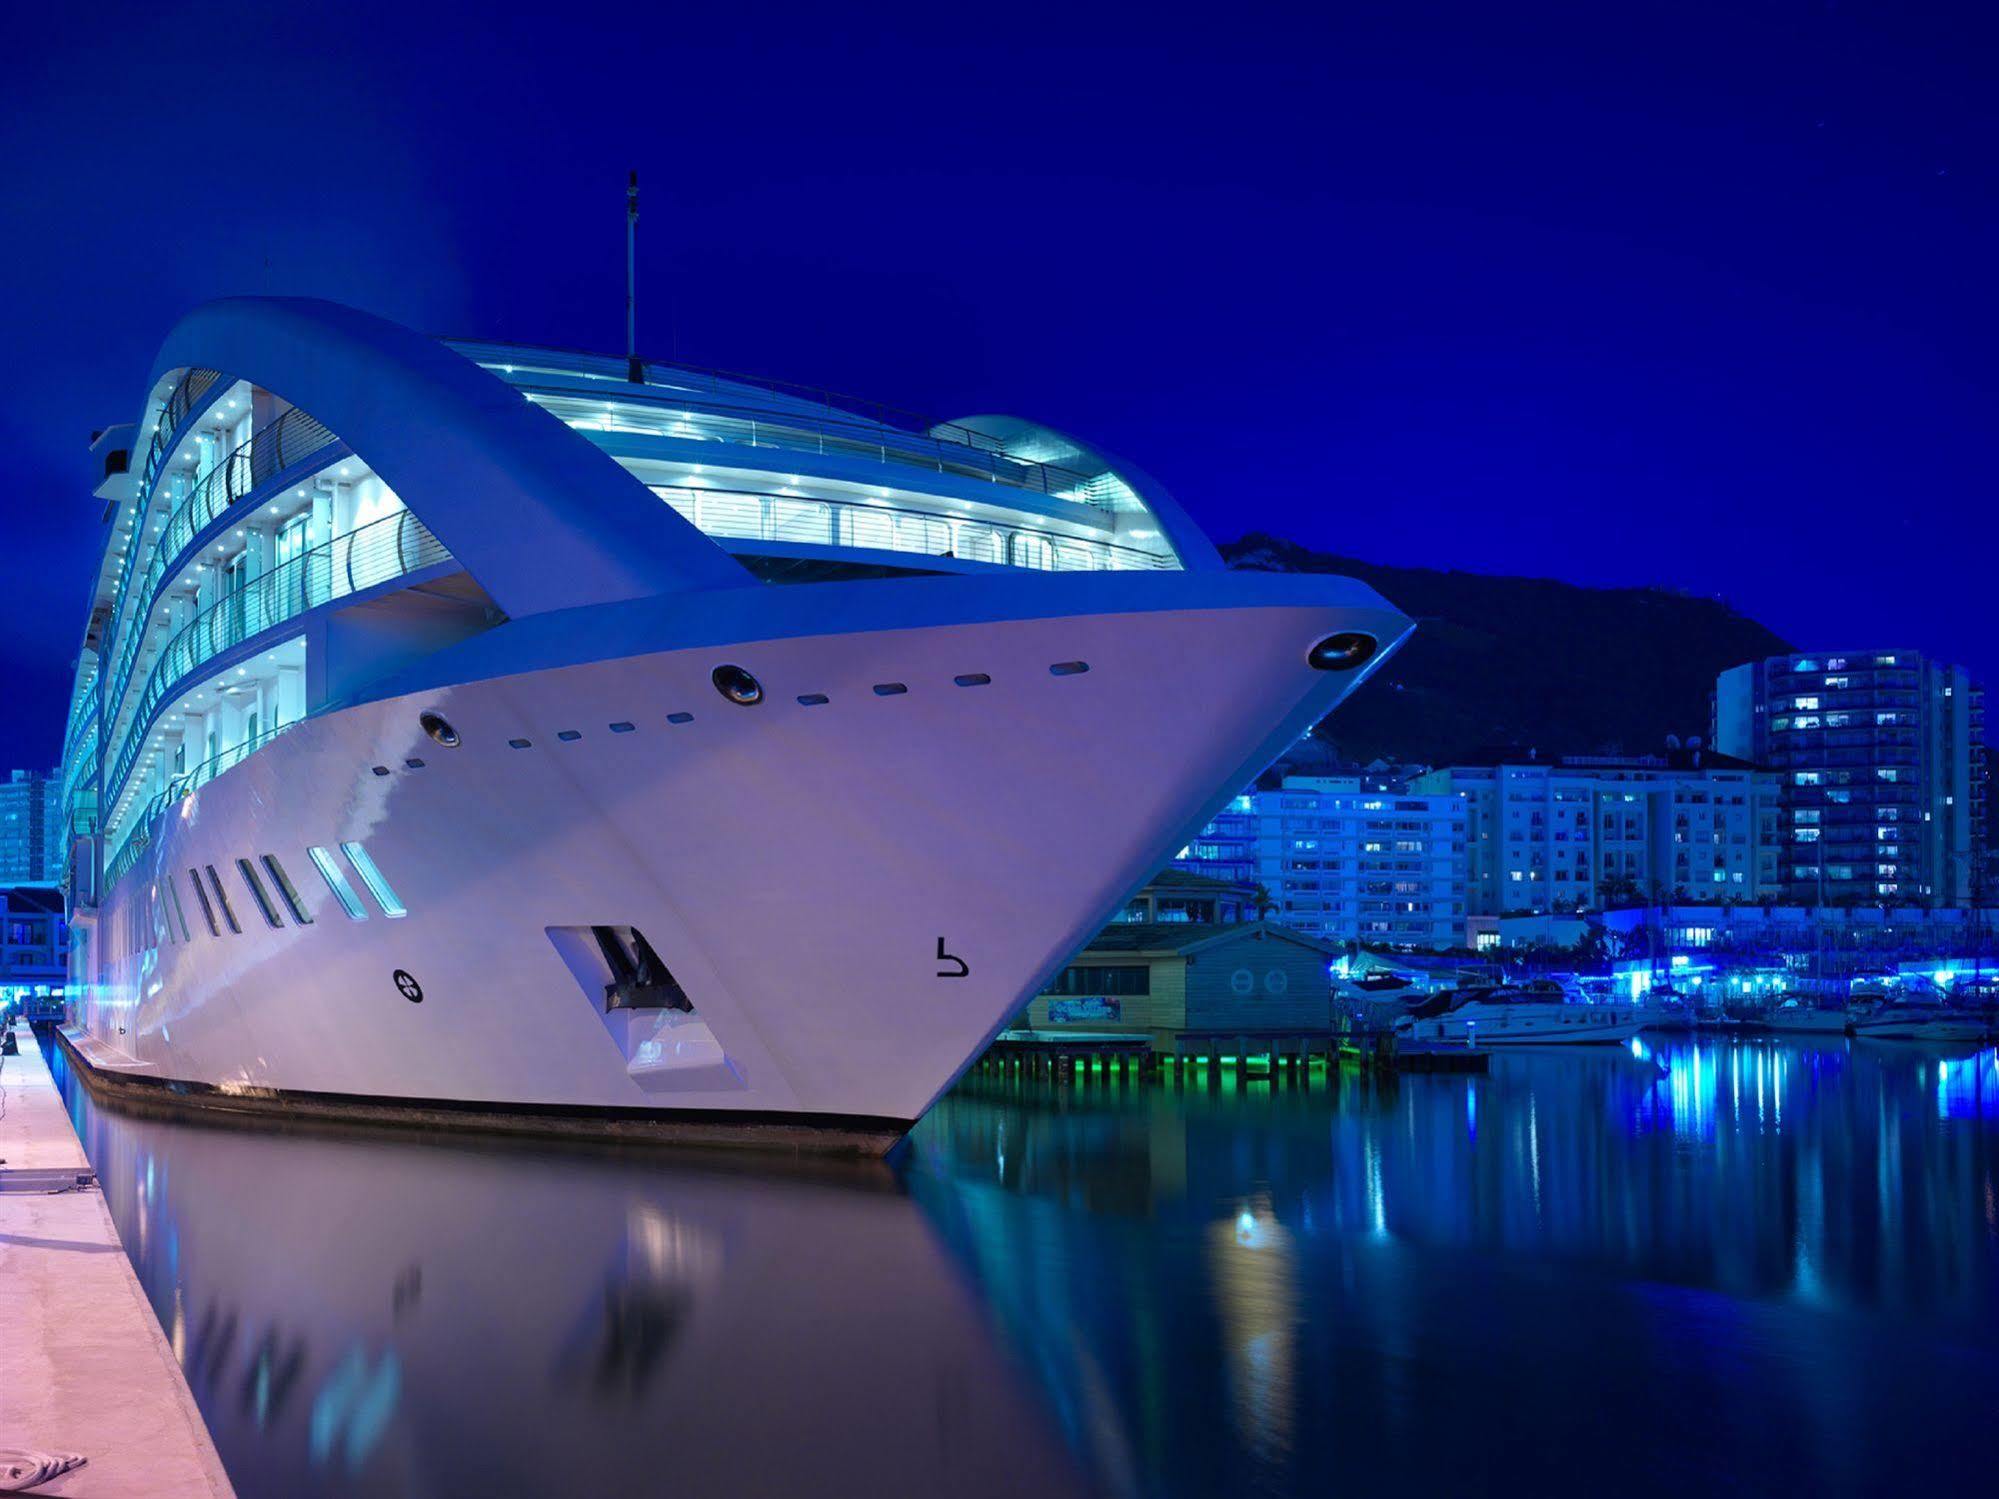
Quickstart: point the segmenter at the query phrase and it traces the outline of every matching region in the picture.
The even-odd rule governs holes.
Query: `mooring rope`
[[[37,1487],[66,1472],[85,1464],[86,1460],[82,1455],[37,1452],[17,1449],[0,1448],[0,1492],[23,1492]]]

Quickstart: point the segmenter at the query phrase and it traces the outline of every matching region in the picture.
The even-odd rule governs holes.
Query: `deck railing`
[[[107,642],[116,642],[129,617],[137,626],[119,654],[112,704],[119,703],[129,683],[129,674],[164,579],[183,558],[184,549],[203,529],[277,475],[332,447],[337,439],[328,428],[304,411],[294,407],[232,451],[200,477],[165,522],[150,549],[148,566],[135,594],[130,589],[129,575],[121,586]],[[128,565],[146,539],[136,534],[129,544]]]
[[[896,552],[1052,571],[1169,570],[1178,566],[1170,556],[1030,527],[1005,525],[889,506],[706,488],[650,487],[707,536]]]
[[[299,719],[268,729],[181,772],[177,772],[164,789],[150,800],[106,869],[103,888],[108,892],[149,846],[160,815],[166,807],[242,761],[275,738],[296,727]]]
[[[622,400],[609,392],[601,400],[624,406],[624,414],[607,417],[588,408],[599,404],[599,398],[568,391],[522,386],[523,392],[573,426],[586,430],[684,437],[774,450],[852,456],[1004,485],[1101,508],[1109,508],[1095,492],[1091,475],[1056,465],[1010,456],[993,445],[975,445],[939,431],[913,432],[830,415],[752,410],[692,390],[661,405],[663,393],[655,386]]]
[[[129,720],[113,771],[106,779],[107,803],[115,806],[158,709],[177,692],[187,677],[210,660],[280,624],[328,602],[449,560],[447,549],[412,512],[403,510],[358,528],[279,565],[234,592],[223,594],[184,624],[162,648],[149,673],[145,690]]]
[[[196,403],[221,377],[218,371],[197,368],[189,370],[169,395],[153,430],[142,474],[141,499],[150,495],[162,468],[174,445],[180,427]]]

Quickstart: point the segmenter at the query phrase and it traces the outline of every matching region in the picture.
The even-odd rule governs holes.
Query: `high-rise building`
[[[1269,895],[1271,917],[1292,928],[1327,941],[1359,941],[1410,948],[1449,948],[1465,944],[1466,810],[1462,797],[1365,790],[1362,778],[1289,776],[1277,788],[1249,791],[1235,798],[1175,861],[1182,867],[1235,883],[1259,883]]]
[[[0,885],[56,883],[60,875],[61,821],[59,809],[59,779],[56,775],[16,769],[7,782],[0,783]]]
[[[1712,711],[1716,748],[1765,764],[1780,775],[1782,788],[1781,897],[1790,903],[1959,905],[1972,897],[1984,833],[1985,787],[1982,698],[1964,670],[1901,648],[1781,655],[1731,668],[1718,677]]]
[[[1468,804],[1468,896],[1472,915],[1567,911],[1638,899],[1759,900],[1770,898],[1777,880],[1778,792],[1776,777],[1752,765],[1695,746],[1656,756],[1562,758],[1551,761],[1500,756],[1498,763],[1444,767],[1415,778],[1412,791],[1460,795]]]

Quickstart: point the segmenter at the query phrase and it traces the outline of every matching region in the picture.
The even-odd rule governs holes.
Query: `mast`
[[[630,174],[627,192],[627,295],[626,318],[627,350],[627,379],[632,384],[644,384],[644,369],[636,349],[636,315],[635,311],[636,269],[635,247],[638,216],[638,196],[637,175],[634,169]]]

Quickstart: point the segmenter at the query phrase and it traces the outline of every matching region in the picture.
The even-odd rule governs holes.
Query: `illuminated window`
[[[357,842],[342,842],[341,848],[386,916],[392,919],[406,917],[406,909],[362,845]]]
[[[320,847],[309,847],[308,856],[320,873],[348,917],[357,921],[367,919],[367,913],[355,892],[327,849]]]
[[[183,944],[192,940],[186,920],[183,907],[176,888],[172,881],[168,879],[166,888],[171,901],[173,915],[177,918],[180,931],[180,940]]]

